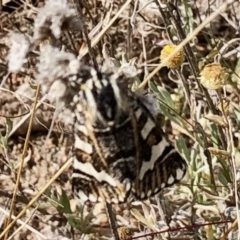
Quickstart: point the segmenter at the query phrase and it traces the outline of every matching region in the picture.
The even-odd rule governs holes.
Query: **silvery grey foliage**
[[[68,30],[72,28],[80,28],[81,26],[81,22],[77,16],[77,14],[75,10],[67,1],[68,0],[46,0],[46,3],[44,7],[40,8],[34,24],[34,40],[43,40],[49,38],[49,36],[53,36],[57,39],[59,39],[63,30]]]
[[[8,67],[9,71],[15,73],[20,71],[26,59],[26,56],[29,51],[30,46],[30,42],[28,38],[24,35],[19,33],[15,33],[13,32],[9,34],[11,44],[8,56]]]
[[[157,116],[161,111],[160,110],[158,101],[156,95],[152,93],[146,93],[145,91],[139,90],[135,92],[137,95],[148,109],[153,115],[153,116]]]

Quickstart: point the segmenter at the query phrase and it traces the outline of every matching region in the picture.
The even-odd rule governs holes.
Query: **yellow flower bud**
[[[184,61],[185,60],[184,51],[181,49],[175,54],[166,62],[165,63],[166,66],[170,68],[178,68]],[[177,46],[172,44],[173,45],[167,45],[162,49],[160,57],[160,60],[163,61],[175,50]]]
[[[119,236],[120,239],[123,240],[121,239],[126,239],[132,237],[132,232],[130,228],[126,227],[121,227],[117,229]]]
[[[215,90],[222,88],[227,82],[228,81],[229,73],[228,73],[226,68],[222,67],[220,64],[216,63],[213,63],[206,65],[200,74],[200,81],[203,86],[208,89]]]

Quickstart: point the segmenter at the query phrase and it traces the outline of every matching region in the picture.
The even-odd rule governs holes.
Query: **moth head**
[[[120,86],[118,81],[120,77],[116,74],[108,74],[102,73],[92,69],[91,72],[92,78],[85,82],[81,87],[81,88],[84,93],[84,97],[86,109],[86,113],[91,120],[93,124],[100,121],[103,125],[107,126],[111,126],[115,124],[118,120],[119,116],[123,110],[123,98],[122,93],[120,90]]]

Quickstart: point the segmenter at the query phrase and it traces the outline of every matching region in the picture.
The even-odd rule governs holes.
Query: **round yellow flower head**
[[[226,68],[222,67],[220,64],[216,63],[213,63],[206,65],[200,74],[200,81],[203,86],[208,89],[215,90],[222,88],[227,82],[229,77],[229,73],[228,73]]]
[[[178,68],[184,61],[185,60],[184,51],[181,49],[172,57],[165,63],[166,66],[170,68]],[[160,56],[160,60],[163,61],[174,51],[177,46],[172,44],[170,45],[166,45],[162,50]]]

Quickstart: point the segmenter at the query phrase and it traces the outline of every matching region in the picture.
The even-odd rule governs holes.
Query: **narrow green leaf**
[[[158,96],[165,104],[166,102],[166,105],[173,109],[175,109],[175,106],[170,94],[167,90],[160,86],[157,87],[154,83],[150,83],[150,86],[153,91],[158,94]]]
[[[50,198],[51,198],[51,192],[50,188],[47,188],[44,193],[44,195],[45,195]]]
[[[68,197],[65,191],[63,190],[62,189],[62,194],[60,200],[60,204],[63,205],[63,210],[62,208],[63,213],[67,213],[70,214],[72,213],[70,205],[70,202]]]
[[[189,163],[191,160],[189,149],[187,147],[185,139],[181,136],[176,140],[177,149],[179,150],[179,151],[184,157]]]
[[[163,115],[172,121],[173,121],[177,122],[174,116],[173,112],[171,112],[171,109],[175,110],[174,105],[174,104],[169,93],[170,92],[168,92],[162,88],[159,89],[161,89],[161,93],[159,90],[155,85],[154,83],[150,83],[150,87],[155,94],[157,95],[159,102],[159,106],[161,111]]]
[[[6,124],[7,128],[6,132],[6,136],[7,138],[12,130],[13,126],[13,121],[11,119],[7,118],[6,119]]]
[[[226,172],[222,171],[224,170],[222,169],[221,168],[218,174],[218,180],[224,185],[222,186],[226,186],[229,184],[229,180],[228,182],[226,175]]]

